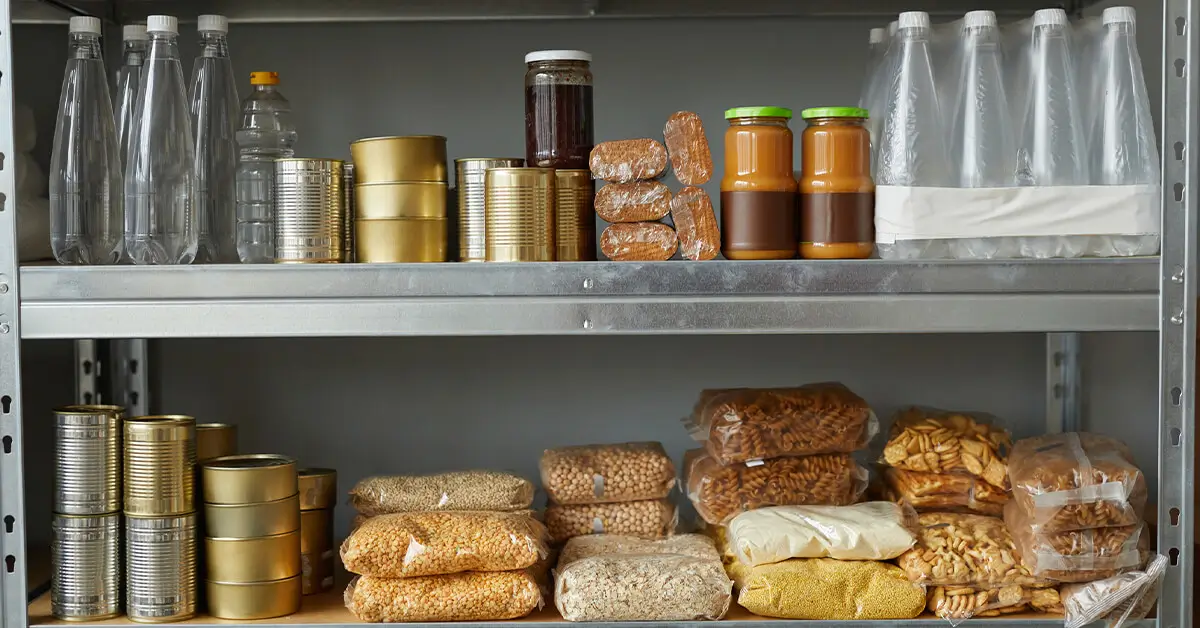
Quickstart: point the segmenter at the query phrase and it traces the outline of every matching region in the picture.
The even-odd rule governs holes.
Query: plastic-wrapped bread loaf
[[[609,183],[600,188],[595,197],[595,211],[600,218],[610,223],[620,223],[654,221],[660,220],[670,213],[672,196],[670,190],[665,184],[655,181],[636,181],[628,183]]]
[[[664,128],[664,137],[673,170],[677,179],[686,186],[696,186],[706,184],[712,176],[714,169],[710,149],[701,119],[697,114],[687,111],[681,111],[670,116]]]
[[[637,223],[618,223],[609,225],[601,235],[600,244],[602,253],[612,261],[664,261],[670,259],[678,249],[678,238],[675,230],[665,224],[653,222],[641,222]]]
[[[684,187],[671,201],[671,215],[680,243],[680,252],[688,259],[694,261],[707,261],[715,258],[720,250],[720,235],[710,196],[699,187]]]
[[[610,182],[627,183],[632,181],[657,179],[665,172],[668,160],[666,148],[658,141],[648,138],[601,142],[591,150],[589,162],[591,171],[595,178]]]

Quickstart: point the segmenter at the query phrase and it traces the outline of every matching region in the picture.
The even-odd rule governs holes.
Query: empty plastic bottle
[[[871,134],[872,146],[872,167],[877,166],[878,148],[882,139],[882,131],[887,105],[890,80],[893,75],[898,48],[897,43],[899,22],[895,19],[886,27],[882,54],[869,79],[867,102],[862,105],[870,113],[866,125]]]
[[[291,119],[290,105],[277,88],[279,79],[276,72],[254,72],[251,76],[253,91],[243,102],[241,127],[237,134],[240,155],[237,171],[237,251],[242,263],[269,263],[274,261],[274,159],[292,157],[297,134]]]
[[[924,12],[905,12],[900,15],[895,53],[885,93],[887,98],[876,178],[879,185],[941,187],[951,187],[952,178],[948,163],[943,120],[933,73],[930,52],[931,25],[929,15]]]
[[[199,236],[196,263],[238,262],[235,231],[235,211],[236,199],[235,182],[238,158],[236,131],[239,119],[239,102],[227,44],[228,21],[221,15],[202,15],[198,18],[201,52],[194,62],[189,92],[190,110],[195,142],[196,183],[195,200],[199,222]]]
[[[1071,28],[1065,11],[1058,9],[1046,9],[1035,12],[1028,75],[1029,82],[1019,157],[1019,180],[1022,185],[1045,186],[1085,185],[1089,182],[1083,119],[1080,110],[1077,72],[1072,55]]]
[[[875,87],[874,83],[888,48],[888,37],[886,28],[872,28],[869,32],[868,56],[865,70],[863,86],[860,93],[859,108],[868,108],[874,96]]]
[[[132,126],[133,108],[148,48],[148,37],[145,24],[130,24],[123,27],[123,45],[122,66],[117,70],[115,107],[117,130],[121,161],[123,166],[128,163],[128,141]]]
[[[135,111],[130,139],[129,160],[125,178],[126,217],[125,240],[127,253],[135,264],[190,264],[196,256],[199,230],[197,211],[194,201],[195,176],[193,135],[178,47],[178,22],[171,16],[153,15],[148,17],[149,51],[134,107]]]
[[[964,16],[960,37],[960,56],[961,62],[958,93],[952,113],[953,119],[951,136],[950,161],[958,169],[956,186],[966,188],[1007,187],[1015,185],[1016,169],[1016,143],[1002,69],[1001,37],[993,11],[972,11]]]
[[[1160,167],[1152,115],[1140,57],[1136,46],[1135,11],[1132,7],[1110,7],[1103,12],[1104,31],[1100,45],[1098,63],[1098,110],[1093,151],[1092,180],[1095,184],[1112,185],[1160,184]]]
[[[62,86],[52,154],[49,183],[51,249],[56,259],[63,264],[113,264],[120,258],[122,223],[121,164],[106,71],[102,60],[100,43],[101,23],[97,17],[72,17],[69,22],[69,53]]]

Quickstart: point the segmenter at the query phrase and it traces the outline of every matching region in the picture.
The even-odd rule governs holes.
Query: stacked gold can
[[[275,202],[275,263],[330,263],[343,261],[343,162],[339,160],[288,158],[275,160],[274,198]]]
[[[51,550],[51,605],[54,616],[67,620],[98,620],[120,615],[121,459],[121,434],[124,409],[118,406],[78,405],[55,409],[55,484]]]
[[[356,261],[372,263],[405,262],[444,262],[447,258],[447,197],[446,138],[441,136],[405,136],[361,139],[351,144],[351,151],[355,166],[354,236]]]
[[[301,563],[302,569],[301,582],[303,595],[308,595],[332,589],[334,581],[335,563],[334,524],[334,509],[336,505],[337,485],[336,471],[332,469],[311,468],[299,470],[299,483],[301,527]]]
[[[301,591],[301,527],[296,461],[288,457],[269,454],[243,454],[212,459],[205,462],[201,470],[205,513],[206,595],[210,613],[217,618],[239,620],[263,619],[283,616],[299,611]]]
[[[202,464],[211,459],[237,454],[237,429],[234,425],[222,423],[206,423],[196,425],[196,449],[195,496],[197,503],[197,530],[204,531],[206,527],[204,518]],[[205,548],[203,542],[197,542],[197,561],[198,569],[197,582],[202,583],[207,581]],[[203,607],[206,594],[204,586],[198,586],[197,597],[199,605]]]
[[[355,198],[354,194],[355,182],[355,168],[353,162],[345,162],[343,168],[343,262],[351,263],[356,261],[355,254],[354,224],[355,216]]]
[[[485,177],[485,240],[486,262],[544,261],[555,261],[557,237],[555,226],[556,188],[554,168],[499,168],[487,169]]]
[[[596,261],[596,239],[594,201],[595,189],[590,170],[558,169],[555,172],[556,203],[555,208],[556,256],[557,261]]]
[[[197,590],[195,494],[195,419],[189,416],[177,415],[130,417],[124,421],[124,501],[126,544],[126,612],[133,621],[152,623],[178,621],[192,617],[196,612]]]
[[[520,158],[470,158],[455,160],[458,217],[459,261],[466,262],[486,262],[485,215],[485,194],[486,170],[494,168],[507,168],[522,167],[525,161]]]

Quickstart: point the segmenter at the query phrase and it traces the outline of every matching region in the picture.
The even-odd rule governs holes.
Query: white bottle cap
[[[993,27],[997,26],[997,19],[994,11],[982,10],[969,12],[964,15],[963,22],[963,27]]]
[[[525,63],[530,63],[544,61],[560,60],[565,61],[582,61],[591,63],[592,55],[587,52],[576,50],[543,50],[529,53],[525,56]]]
[[[84,16],[74,16],[69,19],[69,31],[72,33],[87,33],[100,35],[101,31],[101,23],[100,18]]]
[[[228,33],[228,20],[225,16],[219,15],[200,15],[198,18],[198,25],[197,30],[201,32],[212,31],[224,33]]]
[[[146,25],[142,24],[128,24],[123,26],[122,34],[125,41],[143,41],[148,39]]]
[[[888,25],[888,35],[893,36],[897,33],[899,26],[899,22],[896,20],[892,20]]]
[[[1064,9],[1042,9],[1035,12],[1034,17],[1034,26],[1061,25],[1067,25],[1069,22],[1067,14]]]
[[[1129,6],[1119,6],[1107,8],[1103,11],[1102,18],[1103,24],[1107,25],[1117,23],[1128,23],[1132,24],[1136,22],[1136,12],[1134,8]]]
[[[174,34],[178,34],[178,21],[176,17],[163,15],[150,15],[147,19],[147,32],[166,32]]]
[[[869,35],[869,42],[873,44],[877,43],[881,43],[885,41],[887,37],[887,31],[883,28],[871,28]]]
[[[929,14],[921,11],[910,11],[899,14],[899,29],[912,28],[931,28],[931,22]]]

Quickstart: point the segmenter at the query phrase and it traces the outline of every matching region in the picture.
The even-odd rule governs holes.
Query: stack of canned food
[[[443,262],[447,260],[447,197],[446,138],[441,136],[372,137],[353,142],[350,147],[355,166],[354,236],[356,261],[361,262]]]
[[[344,166],[343,161],[330,159],[289,158],[276,160],[274,189],[275,207],[275,263],[331,263],[344,261],[345,225],[345,201],[343,192]]]
[[[301,548],[301,589],[304,596],[332,589],[334,582],[335,563],[334,526],[334,510],[337,492],[336,470],[314,468],[299,470],[299,493]]]
[[[201,465],[210,459],[237,454],[237,426],[221,423],[208,423],[196,425],[196,450],[197,468],[195,474],[195,493],[197,504],[197,530],[205,530],[203,501],[203,479],[200,472]],[[197,542],[198,582],[207,581],[206,567],[206,556],[203,543]],[[198,600],[203,601],[205,596],[204,587],[199,587],[197,592]],[[205,606],[198,603],[198,607]]]

